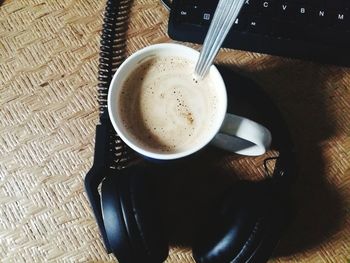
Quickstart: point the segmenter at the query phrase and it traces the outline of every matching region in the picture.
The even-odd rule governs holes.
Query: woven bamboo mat
[[[105,1],[93,0],[12,0],[0,1],[0,262],[44,262],[48,261],[113,262],[115,257],[106,254],[83,187],[83,179],[92,164],[95,128],[98,118],[96,95],[99,38]],[[222,50],[218,58],[218,63],[230,65],[237,71],[255,80],[276,101],[289,125],[299,153],[300,175],[294,197],[299,207],[296,219],[285,235],[270,262],[348,262],[350,256],[350,69],[239,51]],[[141,0],[133,2],[128,33],[128,54],[150,44],[170,41],[166,35],[167,23],[167,13],[157,0]],[[235,173],[241,178],[254,178],[263,172],[256,172],[250,160],[242,158],[228,161],[224,165],[228,168],[236,167]],[[190,249],[185,246],[172,246],[167,262],[193,262]],[[181,209],[181,204],[171,206],[174,224],[174,232],[182,230],[176,223],[185,220],[184,214],[191,209]],[[199,177],[182,182],[184,191],[191,191],[187,186],[199,181]],[[238,169],[233,162],[239,162]]]

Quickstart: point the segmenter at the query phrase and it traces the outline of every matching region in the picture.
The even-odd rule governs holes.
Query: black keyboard
[[[225,47],[236,49],[309,60],[345,66],[350,66],[350,0],[246,0],[237,19],[230,31],[223,45]],[[169,19],[168,34],[172,39],[177,40],[198,43],[203,43],[207,31],[219,0],[173,0]]]

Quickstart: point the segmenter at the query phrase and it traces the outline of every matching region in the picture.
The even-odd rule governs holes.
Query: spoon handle
[[[200,78],[203,78],[207,73],[224,40],[226,36],[231,28],[239,13],[245,1],[246,0],[220,0],[217,7],[205,39],[202,48],[201,52],[195,68],[195,75]]]

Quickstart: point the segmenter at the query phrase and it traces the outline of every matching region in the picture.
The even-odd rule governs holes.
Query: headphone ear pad
[[[271,254],[279,236],[279,232],[284,224],[287,209],[282,209],[282,203],[276,201],[269,180],[257,183],[244,181],[236,183],[225,196],[215,213],[210,216],[208,221],[205,221],[204,230],[199,233],[193,246],[193,254],[196,262],[207,263],[250,262],[265,262]]]
[[[116,256],[121,263],[128,262],[162,262],[167,258],[168,252],[168,243],[162,227],[160,211],[157,205],[155,192],[152,188],[152,176],[147,170],[136,167],[131,167],[121,171],[116,176],[111,176],[102,183],[102,207],[105,215],[105,203],[111,202],[111,199],[106,200],[103,196],[113,196],[113,192],[119,193],[118,194],[112,201],[116,216],[114,222],[105,223],[106,230],[109,241],[111,236],[112,240],[117,239],[117,242],[111,242],[116,245],[113,250]],[[125,231],[113,232],[110,231],[123,229]],[[115,224],[119,227],[109,225]]]

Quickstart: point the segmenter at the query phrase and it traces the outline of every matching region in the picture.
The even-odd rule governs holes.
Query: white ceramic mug
[[[108,111],[113,126],[118,134],[127,145],[137,152],[146,157],[154,159],[165,160],[178,159],[194,153],[200,150],[209,143],[218,147],[241,155],[254,156],[264,154],[270,145],[271,141],[271,134],[267,128],[249,119],[228,113],[226,113],[227,109],[227,96],[225,84],[220,73],[213,64],[210,69],[211,78],[215,79],[217,95],[220,102],[217,108],[218,113],[213,126],[205,131],[205,136],[201,136],[201,140],[180,152],[169,153],[167,152],[159,152],[146,149],[132,137],[127,127],[125,127],[118,112],[118,99],[121,94],[121,88],[129,75],[140,63],[148,57],[156,55],[164,52],[185,58],[195,64],[199,56],[199,52],[191,48],[178,44],[168,43],[152,45],[137,51],[125,60],[115,73],[111,82],[108,97]]]

